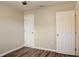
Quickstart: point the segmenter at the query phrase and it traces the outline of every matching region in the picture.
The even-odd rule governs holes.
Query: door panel
[[[56,15],[56,33],[57,35],[56,34],[57,46],[57,52],[66,54],[75,55],[75,11],[64,11],[62,12],[57,12]]]
[[[24,18],[24,36],[25,42],[25,46],[29,47],[33,47],[34,45],[34,15],[32,14],[28,14],[30,15],[25,15]]]

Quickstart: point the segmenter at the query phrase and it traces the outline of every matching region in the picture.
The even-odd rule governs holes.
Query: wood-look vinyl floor
[[[63,54],[58,53],[49,51],[36,49],[27,47],[24,47],[20,49],[10,53],[2,57],[77,57],[75,56]]]

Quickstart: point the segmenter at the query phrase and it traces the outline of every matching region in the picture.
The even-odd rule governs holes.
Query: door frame
[[[76,51],[77,49],[76,49],[77,47],[76,47],[76,40],[77,40],[77,36],[76,33],[77,33],[77,29],[76,28],[77,28],[77,23],[76,23],[77,19],[76,19],[76,10],[67,10],[67,11],[74,11],[75,12],[75,55],[76,55]],[[56,51],[57,51],[57,44],[56,44]],[[62,11],[58,11],[58,12],[62,12]],[[56,36],[57,36],[57,33],[56,33]],[[64,11],[63,11],[64,12]],[[57,42],[57,41],[56,41]]]
[[[35,46],[35,41],[34,38],[33,39],[32,41],[33,41],[33,43],[30,43],[32,46],[29,46],[27,41],[27,43],[25,38],[25,32],[27,32],[25,31],[25,21],[27,20],[25,19],[27,16],[32,15],[33,16],[33,20],[34,20],[34,14],[28,14],[28,15],[24,15],[24,46],[27,46],[27,47],[34,47]],[[34,24],[33,24],[33,27],[34,27]],[[31,33],[34,34],[34,32]],[[34,21],[33,22],[34,23]],[[35,29],[33,28],[33,29]],[[34,35],[33,35],[34,36]]]

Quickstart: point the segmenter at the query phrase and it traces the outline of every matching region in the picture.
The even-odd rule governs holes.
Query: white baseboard
[[[0,58],[1,57],[7,54],[19,49],[25,46],[23,45],[21,46],[20,46],[11,50],[6,52],[2,54],[0,54]]]
[[[21,46],[20,46],[11,50],[6,52],[2,54],[0,54],[0,58],[1,57],[7,54],[19,49],[25,46],[23,45]],[[45,48],[37,47],[31,47],[29,48],[34,48],[44,50],[56,52],[56,50],[49,49]],[[25,47],[27,47],[26,45]]]
[[[40,49],[41,50],[45,50],[49,51],[56,52],[56,50],[44,48],[38,47],[29,47],[31,48]]]

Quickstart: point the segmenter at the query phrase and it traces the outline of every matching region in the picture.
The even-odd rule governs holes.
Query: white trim
[[[7,54],[19,49],[25,46],[23,45],[21,46],[20,46],[11,50],[6,52],[2,54],[0,54],[0,58],[1,57]]]
[[[44,50],[55,52],[56,52],[56,50],[44,48],[38,47],[31,47],[34,48]]]

